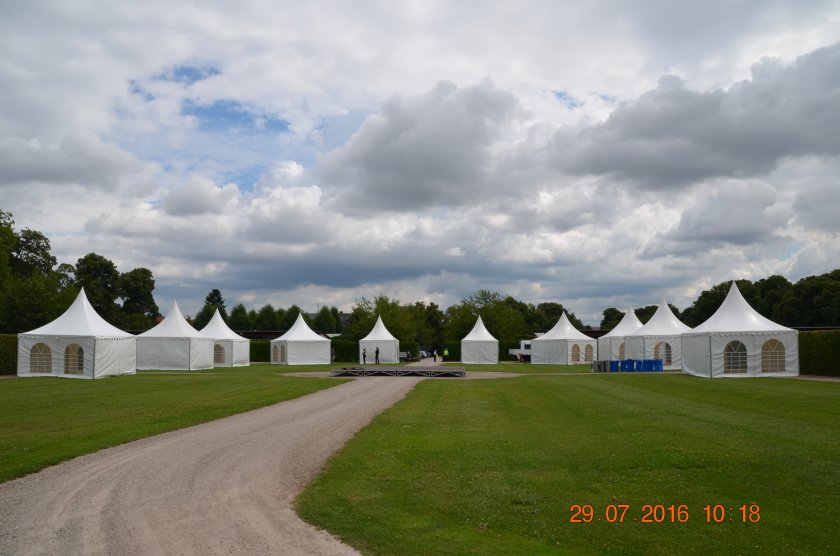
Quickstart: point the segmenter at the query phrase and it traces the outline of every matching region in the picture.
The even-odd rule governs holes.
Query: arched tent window
[[[214,364],[225,364],[225,347],[221,344],[214,344]]]
[[[770,339],[763,344],[761,362],[762,360],[761,371],[763,373],[785,372],[785,347],[778,339]]]
[[[592,362],[593,358],[593,345],[589,344],[585,346],[584,354],[586,363],[587,362]]]
[[[580,347],[577,343],[572,346],[571,354],[571,358],[573,363],[577,363],[580,362]]]
[[[625,343],[623,342],[622,341],[619,347],[619,360],[625,360]]]
[[[654,359],[663,360],[663,365],[668,366],[672,365],[672,349],[669,343],[665,342],[659,342],[655,345],[654,354]]]
[[[724,373],[730,374],[747,373],[747,350],[745,345],[739,341],[731,341],[725,346],[723,354],[724,366]]]
[[[71,344],[64,350],[64,374],[83,374],[84,356],[83,348],[77,344]]]
[[[287,347],[285,344],[281,344],[280,347],[280,363],[285,364],[287,363]]]
[[[275,344],[272,348],[272,362],[279,362],[280,357],[279,356],[279,349],[278,345]]]
[[[52,373],[52,355],[49,346],[43,343],[37,343],[30,349],[30,373]]]

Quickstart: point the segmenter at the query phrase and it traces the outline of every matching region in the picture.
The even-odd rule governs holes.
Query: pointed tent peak
[[[377,321],[369,334],[361,340],[375,341],[396,340],[396,339],[388,330],[385,326],[380,315],[377,315]]]
[[[622,319],[616,327],[602,337],[607,337],[624,336],[632,332],[637,330],[643,326],[641,322],[635,314],[633,308],[628,306]]]
[[[176,301],[174,301],[172,307],[161,322],[151,329],[139,335],[147,337],[174,337],[178,338],[189,337],[195,337],[206,338],[206,336],[194,328],[184,317]]]
[[[690,332],[692,329],[677,318],[664,298],[663,298],[654,314],[644,326],[630,333],[626,334],[628,336],[660,336],[675,335]]]
[[[223,339],[228,340],[247,340],[247,339],[235,333],[224,321],[218,308],[216,308],[213,316],[209,322],[199,331],[204,335],[211,338],[219,340]]]
[[[495,337],[492,336],[486,328],[480,315],[479,315],[473,328],[469,334],[462,339],[462,341],[497,341]]]
[[[535,339],[535,341],[540,340],[594,340],[579,331],[571,322],[567,316],[565,309],[558,321],[552,329]]]
[[[70,336],[126,337],[132,335],[110,324],[98,314],[89,301],[83,288],[81,288],[74,301],[63,314],[51,322],[39,328],[25,333],[28,334]]]
[[[704,322],[695,328],[693,332],[739,332],[762,331],[789,331],[793,329],[778,324],[759,314],[745,299],[741,293],[734,280],[729,291],[723,302],[716,312]]]
[[[301,311],[297,317],[291,328],[276,340],[289,341],[322,341],[329,342],[330,340],[322,337],[311,329],[306,322]]]

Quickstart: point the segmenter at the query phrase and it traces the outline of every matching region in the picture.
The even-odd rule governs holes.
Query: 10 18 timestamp
[[[597,512],[591,504],[571,504],[570,509],[570,523],[589,523],[596,522],[619,523],[631,522],[652,523],[687,523],[691,517],[688,505],[684,504],[642,504],[640,513],[634,511],[629,504],[609,504],[604,507],[603,512]],[[703,509],[702,515],[706,523],[736,522],[741,523],[758,523],[761,518],[759,504],[744,504],[738,507],[719,504],[707,504]]]

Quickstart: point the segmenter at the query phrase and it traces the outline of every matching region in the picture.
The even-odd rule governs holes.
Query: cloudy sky
[[[593,0],[586,2],[530,1],[275,2],[131,2],[31,0],[0,5],[0,208],[13,213],[18,229],[29,227],[46,233],[60,262],[72,262],[93,251],[112,259],[121,271],[148,266],[157,280],[156,299],[164,313],[175,298],[187,314],[197,312],[210,288],[220,288],[229,305],[298,304],[310,312],[325,304],[349,309],[358,298],[383,294],[408,302],[424,300],[447,306],[484,287],[531,302],[558,301],[595,326],[604,307],[656,304],[663,296],[682,309],[702,290],[723,280],[781,274],[792,280],[840,268],[840,3],[833,1],[710,0],[703,2]]]

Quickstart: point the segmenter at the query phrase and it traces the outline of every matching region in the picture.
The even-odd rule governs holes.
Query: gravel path
[[[330,456],[379,413],[405,396],[422,378],[368,377],[258,410],[145,439],[77,458],[29,476],[0,485],[0,554],[293,554],[357,554],[353,549],[298,519],[291,505],[296,494],[317,474]]]

